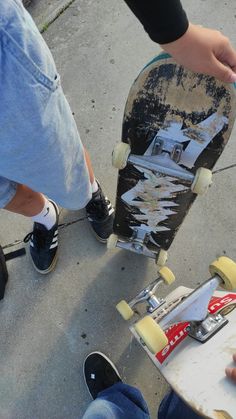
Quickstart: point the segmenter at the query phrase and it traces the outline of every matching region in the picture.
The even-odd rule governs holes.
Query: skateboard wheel
[[[209,169],[201,167],[197,170],[197,171],[193,182],[191,186],[191,188],[192,192],[199,195],[203,195],[207,191],[209,187],[212,183],[212,173]]]
[[[121,142],[115,146],[112,155],[112,164],[115,168],[119,169],[123,169],[126,167],[128,158],[131,151],[129,144]]]
[[[168,253],[164,249],[160,249],[160,250],[157,256],[156,257],[156,261],[155,259],[156,264],[160,266],[161,267],[165,265],[167,261],[168,257]]]
[[[116,248],[116,247],[118,240],[118,236],[114,234],[111,234],[108,239],[107,242],[107,249],[112,250],[115,248]]]
[[[121,300],[116,306],[116,308],[124,320],[128,320],[134,315],[134,311],[133,311],[125,300]]]
[[[143,341],[149,350],[154,354],[158,353],[159,352],[168,344],[168,340],[164,332],[159,325],[160,324],[157,324],[153,318],[149,316],[145,316],[145,317],[137,322],[134,327],[136,331],[139,336]]]
[[[161,277],[167,285],[171,285],[175,280],[175,277],[173,273],[168,267],[165,266],[163,267],[159,270],[159,273]]]
[[[222,256],[210,264],[209,269],[210,273],[212,276],[217,275],[221,278],[223,283],[222,282],[221,287],[227,290],[232,290],[236,289],[236,263],[228,257]]]

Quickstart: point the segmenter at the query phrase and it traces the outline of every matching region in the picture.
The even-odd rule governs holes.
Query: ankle
[[[32,217],[31,218],[33,222],[36,222],[43,225],[49,230],[54,226],[57,220],[56,204],[49,200],[45,199],[45,201],[43,209],[36,215]]]
[[[96,179],[95,178],[92,184],[91,182],[92,193],[93,193],[97,192],[98,188],[99,188],[98,183]]]

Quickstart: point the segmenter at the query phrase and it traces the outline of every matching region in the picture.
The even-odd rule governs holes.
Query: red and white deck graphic
[[[156,354],[156,357],[161,364],[165,361],[175,348],[185,339],[188,334],[187,330],[188,322],[180,323],[170,326],[165,332],[168,339],[168,343],[164,349]],[[227,294],[222,297],[212,297],[209,304],[208,308],[209,312],[213,314],[219,311],[223,308],[233,303],[236,304],[236,294]]]

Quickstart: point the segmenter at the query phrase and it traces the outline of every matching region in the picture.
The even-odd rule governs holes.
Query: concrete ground
[[[111,253],[91,235],[87,221],[81,221],[63,228],[60,233],[60,253],[57,269],[50,275],[44,277],[34,271],[28,256],[8,262],[9,280],[4,300],[0,304],[0,345],[1,351],[0,374],[0,419],[80,419],[90,400],[83,382],[82,369],[83,360],[87,353],[94,350],[104,351],[117,365],[125,381],[141,389],[149,405],[151,417],[155,418],[157,406],[166,390],[167,386],[141,348],[132,339],[127,326],[115,310],[115,304],[122,298],[130,299],[146,284],[152,281],[156,276],[154,262],[121,250]],[[127,7],[122,1],[108,0],[97,2],[90,0],[76,0],[44,31],[44,36],[54,56],[61,75],[65,93],[71,105],[84,143],[90,152],[96,174],[110,198],[114,203],[117,173],[111,166],[111,151],[120,138],[123,110],[129,87],[143,65],[159,51],[159,47],[151,42]],[[182,284],[193,286],[208,277],[208,263],[223,253],[236,260],[236,217],[234,208],[236,199],[235,178],[236,168],[215,175],[214,184],[207,195],[197,200],[171,247],[168,265],[177,275],[177,285]],[[235,26],[236,6],[233,0],[223,3],[219,0],[205,1],[185,0],[186,11],[193,22],[220,29],[235,42]],[[23,238],[31,229],[31,221],[1,210],[0,242],[4,247]],[[221,167],[235,163],[236,147],[234,130],[231,140],[217,166]],[[84,213],[63,211],[60,222],[68,222],[81,218]],[[57,0],[44,1],[45,7],[51,7]],[[37,21],[38,14],[31,8],[31,12]]]

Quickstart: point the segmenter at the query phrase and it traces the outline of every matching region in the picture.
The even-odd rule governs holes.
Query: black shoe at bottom
[[[117,383],[122,381],[118,371],[112,361],[102,353],[98,352],[91,352],[87,357],[84,362],[84,378],[89,392],[93,399],[97,398],[98,393],[108,388]]]

